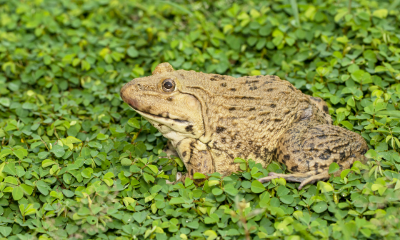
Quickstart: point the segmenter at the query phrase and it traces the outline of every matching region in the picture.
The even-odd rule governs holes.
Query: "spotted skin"
[[[120,92],[122,99],[163,134],[171,143],[170,148],[177,150],[172,154],[177,154],[184,163],[188,173],[180,179],[193,178],[195,172],[206,174],[218,172],[224,177],[240,170],[239,165],[233,161],[236,157],[251,159],[265,167],[274,159],[286,165],[291,174],[283,175],[274,173],[259,181],[268,181],[277,177],[283,177],[290,181],[301,182],[301,187],[308,183],[328,178],[327,170],[331,162],[337,162],[343,170],[349,168],[354,161],[362,158],[367,149],[366,141],[358,134],[333,125],[328,106],[321,98],[308,96],[297,89],[289,82],[272,75],[262,76],[246,76],[237,78],[230,76],[182,70],[174,70],[169,63],[161,63],[155,68],[153,75],[134,79],[125,85]]]
[[[335,162],[340,166],[340,170],[348,169],[357,160],[363,160],[368,147],[364,140],[360,135],[346,129],[337,126],[324,124],[323,122],[312,119],[306,119],[294,124],[284,133],[279,141],[276,153],[276,159],[281,163],[286,165],[288,170],[293,174],[280,174],[272,173],[267,177],[259,179],[260,182],[266,182],[272,179],[280,177],[284,178],[289,181],[301,182],[300,189],[305,185],[320,180],[325,180],[329,177],[328,170],[331,163]],[[337,171],[334,176],[339,176],[341,171]]]

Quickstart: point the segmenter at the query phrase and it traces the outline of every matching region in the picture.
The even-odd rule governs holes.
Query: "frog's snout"
[[[127,83],[122,87],[120,91],[120,95],[121,99],[135,109],[137,109],[137,105],[138,105],[136,100],[132,97],[133,91],[132,87],[135,85],[135,79],[133,79],[133,80]]]

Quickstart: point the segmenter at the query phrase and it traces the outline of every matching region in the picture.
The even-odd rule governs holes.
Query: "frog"
[[[156,128],[168,139],[169,151],[183,161],[187,172],[181,179],[192,178],[196,172],[207,175],[217,172],[223,177],[240,171],[240,164],[235,162],[236,158],[251,159],[265,168],[273,161],[284,164],[289,173],[269,172],[267,176],[258,179],[262,184],[277,178],[283,178],[287,181],[300,183],[297,189],[302,189],[305,185],[330,179],[329,166],[333,163],[337,163],[340,169],[333,176],[338,176],[342,170],[350,168],[355,161],[366,161],[365,154],[369,148],[366,141],[360,134],[333,124],[328,105],[323,99],[305,94],[289,82],[273,75],[265,75],[236,77],[211,73],[206,73],[189,70],[175,70],[167,61],[157,65],[150,76],[135,78],[124,85],[120,91],[121,99]]]

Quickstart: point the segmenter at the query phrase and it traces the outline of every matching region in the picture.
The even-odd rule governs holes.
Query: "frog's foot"
[[[168,180],[166,180],[166,183],[169,184],[176,184],[178,182],[183,180],[183,182],[186,176],[186,174],[184,175],[183,176],[181,172],[177,172],[176,175],[176,180],[172,182]]]
[[[323,172],[316,174],[315,171],[303,173],[285,174],[280,174],[272,172],[270,172],[268,177],[266,177],[258,179],[261,183],[264,183],[272,180],[273,179],[279,178],[283,178],[288,181],[293,182],[299,182],[301,183],[298,188],[300,191],[305,185],[314,183],[318,181],[323,180],[329,179],[329,175],[328,170],[323,171]]]
[[[172,141],[168,141],[166,145],[163,150],[167,155],[167,157],[176,156],[174,157],[179,157],[178,153],[177,152],[174,148],[171,142]]]

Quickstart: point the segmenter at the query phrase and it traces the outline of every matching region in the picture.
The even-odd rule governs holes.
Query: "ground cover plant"
[[[400,123],[399,99],[400,95],[400,1],[335,0],[293,1],[190,1],[44,0],[0,1],[0,238],[8,239],[280,239],[395,239],[400,233],[399,211],[400,187]],[[166,179],[173,181],[176,171],[185,171],[182,162],[176,158],[168,158],[161,152],[166,140],[148,123],[121,101],[119,91],[123,84],[135,77],[149,75],[157,63],[169,61],[174,68],[228,74],[233,76],[271,74],[288,80],[305,93],[322,98],[327,102],[335,124],[359,133],[366,139],[370,148],[366,155],[371,160],[366,163],[356,162],[353,167],[328,181],[308,186],[298,192],[296,185],[279,179],[262,185],[256,179],[267,175],[269,171],[284,172],[285,167],[273,162],[265,169],[248,159],[236,159],[244,171],[222,179],[218,173],[207,176],[196,174],[196,178],[205,179],[205,184],[196,187],[191,179],[175,185],[166,185]],[[330,165],[330,173],[337,171],[339,166]]]

